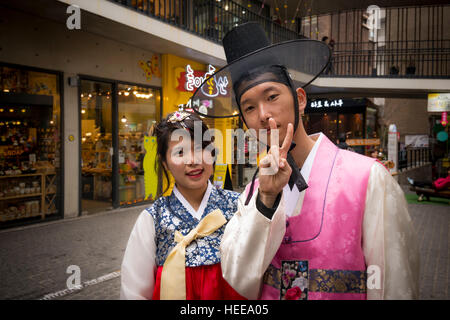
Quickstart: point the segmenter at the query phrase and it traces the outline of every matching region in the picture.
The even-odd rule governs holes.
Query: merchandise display
[[[111,160],[110,151],[112,144],[112,138],[110,133],[104,134],[97,133],[95,136],[89,134],[82,139],[82,175],[83,185],[82,187],[83,197],[87,199],[98,200],[110,200],[112,187],[111,180],[112,165]]]
[[[60,107],[59,102],[58,76],[54,74],[0,66],[0,226],[5,222],[33,217],[39,217],[43,219],[58,212],[58,192],[60,159],[59,114]]]
[[[37,121],[13,121],[6,121],[0,128],[0,222],[37,216],[45,217],[45,215],[56,213],[56,206],[55,201],[57,188],[56,183],[56,170],[54,165],[57,160],[56,151],[56,143],[54,137],[55,127],[39,128]]]
[[[144,138],[142,132],[134,132],[130,133],[119,134],[120,147],[119,156],[119,164],[120,184],[119,188],[120,204],[122,205],[135,203],[144,201],[145,197],[145,186],[143,162],[144,156],[146,152],[142,142]]]

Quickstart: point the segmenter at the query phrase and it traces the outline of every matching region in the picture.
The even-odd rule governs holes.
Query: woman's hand
[[[277,130],[276,121],[272,118],[269,119],[269,124],[271,132],[270,143],[270,149],[266,156],[260,161],[259,182],[259,194],[261,202],[267,207],[272,208],[277,196],[288,182],[291,174],[292,170],[286,159],[290,148],[293,137],[293,125],[289,122],[287,129],[286,135],[280,149],[279,144],[278,135],[274,135],[274,130]]]

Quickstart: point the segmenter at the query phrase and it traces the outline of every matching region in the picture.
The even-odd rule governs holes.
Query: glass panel
[[[112,199],[112,159],[111,155],[112,147],[112,104],[111,100],[112,85],[107,83],[98,82],[87,80],[81,80],[81,134],[82,198],[82,211],[86,213],[91,213],[101,211],[111,207]]]
[[[348,140],[349,139],[360,139],[364,138],[363,127],[363,113],[357,113],[355,114],[339,114],[339,133],[345,133]]]
[[[363,113],[356,113],[354,114],[339,114],[339,134],[345,134],[347,139],[360,139],[364,138],[363,125]],[[361,154],[365,154],[365,146],[352,146],[352,150],[356,152]]]
[[[156,137],[150,136],[150,130],[153,124],[159,120],[160,100],[160,92],[156,89],[120,84],[118,88],[119,140],[119,200],[120,205],[127,205],[149,200],[155,200],[158,186],[158,175],[155,169],[156,155]]]
[[[307,134],[313,134],[321,132],[325,134],[331,141],[336,142],[337,138],[337,113],[312,113],[304,115],[304,124]]]
[[[377,131],[377,109],[367,108],[366,111],[366,127],[365,138],[378,138]]]
[[[60,132],[60,98],[59,75],[0,66],[0,167],[0,225],[7,225],[17,220],[29,219],[39,219],[59,212],[61,195],[60,190],[60,151],[61,147]]]

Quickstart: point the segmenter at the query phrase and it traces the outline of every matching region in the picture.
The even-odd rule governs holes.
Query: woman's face
[[[202,149],[200,145],[196,145],[192,142],[169,141],[166,156],[166,162],[163,164],[167,170],[169,170],[173,176],[176,182],[178,188],[191,189],[197,189],[206,187],[208,180],[213,173],[213,164],[214,160],[212,156],[209,148]]]

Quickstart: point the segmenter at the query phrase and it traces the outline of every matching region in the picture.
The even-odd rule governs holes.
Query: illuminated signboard
[[[351,108],[355,109],[356,108],[362,108],[366,107],[367,103],[367,99],[343,99],[340,98],[336,99],[322,99],[308,100],[306,108],[305,113],[317,113],[334,111],[338,111],[345,108],[347,111]]]
[[[212,65],[208,65],[208,71],[206,72],[193,70],[191,66],[187,65],[185,71],[180,74],[178,86],[178,90],[183,91],[194,92],[198,88],[199,88],[204,81],[208,80],[207,81],[207,85],[203,86],[201,90],[204,96],[211,98],[219,96],[228,96],[229,94],[227,87],[229,82],[227,76],[215,76],[207,80],[213,74],[217,70]]]
[[[342,99],[337,99],[333,100],[321,100],[313,101],[310,103],[310,107],[313,108],[320,108],[325,107],[323,108],[332,107],[343,107],[344,105],[344,103]]]

